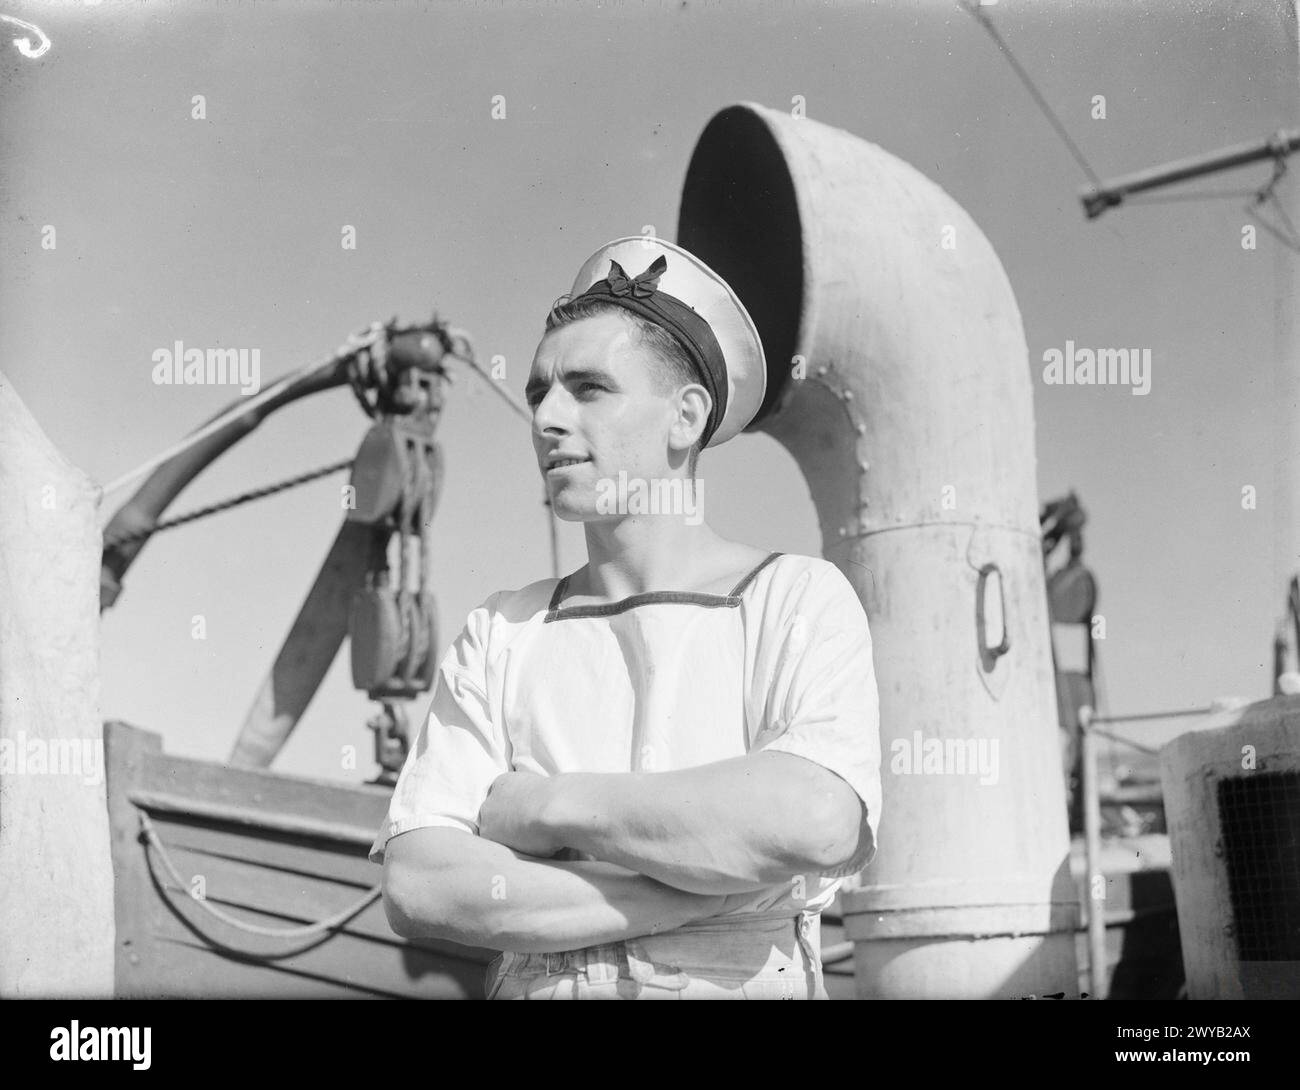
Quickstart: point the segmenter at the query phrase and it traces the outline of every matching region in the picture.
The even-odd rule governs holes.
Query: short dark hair
[[[668,394],[685,384],[703,384],[695,366],[676,337],[658,323],[598,297],[561,298],[551,309],[546,320],[545,333],[580,320],[608,313],[619,314],[637,331],[640,345],[650,348],[661,362],[655,373],[656,387],[660,393]],[[697,440],[688,451],[688,474],[694,478],[702,444]]]

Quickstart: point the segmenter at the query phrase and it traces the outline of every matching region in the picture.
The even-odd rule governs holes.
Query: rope
[[[353,905],[327,918],[302,926],[283,928],[271,928],[247,923],[224,912],[204,899],[192,898],[200,908],[222,922],[246,934],[282,939],[300,939],[318,936],[334,930],[366,908],[380,896],[382,887],[375,886]],[[160,839],[147,813],[141,809],[140,814],[141,830],[146,842],[156,850],[168,874],[182,890],[190,885],[180,875]]]
[[[350,458],[270,485],[264,486],[170,519],[157,522],[148,527],[112,535],[104,540],[104,550],[108,550],[149,537],[155,533],[189,523],[210,515],[239,506],[245,503],[296,487],[350,467],[354,460]]]

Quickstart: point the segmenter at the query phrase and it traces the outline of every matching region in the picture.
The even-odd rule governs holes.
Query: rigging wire
[[[1242,207],[1245,214],[1259,224],[1273,237],[1294,252],[1300,253],[1300,238],[1277,193],[1277,186],[1287,172],[1286,152],[1280,152],[1275,155],[1273,174],[1268,182],[1253,194],[1255,207],[1271,201],[1287,231],[1285,236],[1261,215],[1257,215],[1249,204]]]
[[[1285,225],[1292,239],[1297,239],[1297,233],[1295,227],[1286,211],[1283,203],[1279,200],[1275,191],[1275,182],[1269,184],[1268,191],[1268,196],[1273,202],[1276,209],[1277,213]]]
[[[1285,171],[1286,151],[1277,154],[1273,178],[1260,190],[1228,191],[1206,191],[1157,197],[1133,194],[1126,197],[1126,202],[1152,204],[1179,201],[1210,200],[1246,196],[1254,198],[1257,205],[1271,199],[1287,229],[1285,234],[1246,205],[1242,211],[1279,242],[1295,252],[1300,253],[1300,232],[1296,231],[1274,191],[1277,183]],[[984,28],[1002,53],[1071,154],[1094,186],[1101,189],[1103,183],[1093,170],[1068,132],[986,13],[981,10],[980,0],[957,0],[959,6]]]
[[[1055,113],[1035,85],[1032,79],[1017,59],[988,16],[980,10],[979,0],[958,0],[959,5],[983,26],[1022,82],[1042,112],[1093,185],[1100,187],[1102,183]]]
[[[1300,253],[1300,243],[1297,239],[1296,233],[1292,227],[1289,238],[1281,232],[1264,218],[1256,213],[1250,204],[1243,205],[1243,211],[1246,215],[1257,223],[1276,240],[1294,252]],[[1285,214],[1280,203],[1273,197],[1274,203],[1285,219]]]
[[[225,426],[237,415],[245,414],[278,394],[290,384],[335,364],[341,359],[374,349],[388,331],[381,323],[372,323],[364,332],[353,335],[328,358],[308,364],[286,375],[247,401],[234,404],[191,434],[103,487],[103,495],[108,495],[194,446]],[[180,516],[106,538],[103,546],[106,550],[150,537],[154,533],[173,528],[315,480],[351,466],[354,460],[350,458],[268,486],[251,490]],[[501,383],[486,372],[478,362],[472,339],[464,329],[449,327],[446,334],[457,346],[443,355],[470,368],[520,416],[531,425],[532,415],[525,405]],[[559,578],[559,562],[557,520],[547,494],[542,502],[547,511],[552,577]]]
[[[327,358],[307,365],[286,375],[247,400],[234,403],[196,431],[102,487],[104,495],[117,491],[140,476],[182,453],[226,426],[235,418],[246,414],[279,394],[289,385],[309,375],[333,365],[342,356],[353,354],[367,347],[372,347],[386,331],[376,322],[364,334],[350,336],[348,341]]]
[[[1223,708],[1211,705],[1202,707],[1112,716],[1098,715],[1093,716],[1090,721],[1096,723],[1142,723],[1179,718],[1185,718],[1209,715]]]
[[[310,482],[351,467],[355,459],[349,458],[269,485],[250,490],[232,497],[173,518],[159,521],[148,526],[106,537],[102,546],[106,550],[147,538],[158,532],[176,527]]]
[[[530,410],[502,383],[486,372],[478,362],[478,357],[468,333],[458,328],[448,328],[448,335],[454,340],[458,339],[465,344],[465,351],[452,357],[468,366],[516,412],[531,428],[533,416]],[[549,546],[551,558],[552,578],[560,578],[559,559],[558,520],[550,500],[549,492],[544,490],[542,501],[547,513]]]
[[[1095,724],[1145,723],[1155,721],[1206,716],[1225,709],[1214,704],[1207,706],[1124,715],[1093,714],[1089,720],[1089,728],[1093,733],[1145,753],[1157,756],[1160,751],[1121,735],[1100,729]],[[1095,707],[1099,708],[1109,703],[1103,693],[1104,677],[1101,668],[1100,649],[1094,644],[1093,660],[1094,694]],[[1109,755],[1113,758],[1113,750]]]
[[[1158,756],[1160,751],[1117,734],[1095,727],[1090,724],[1088,728],[1091,733],[1108,739],[1149,755]]]
[[[458,328],[448,328],[447,333],[453,339],[459,339],[465,343],[466,351],[462,353],[447,353],[455,360],[470,367],[491,388],[526,422],[532,424],[532,413],[510,390],[484,370],[478,362],[472,341],[466,332]]]

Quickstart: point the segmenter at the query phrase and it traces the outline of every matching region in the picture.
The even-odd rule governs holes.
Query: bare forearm
[[[562,842],[589,855],[632,869],[664,883],[692,892],[729,894],[755,890],[832,867],[852,844],[846,838],[856,831],[860,811],[855,792],[834,774],[788,753],[757,754],[675,772],[618,774],[565,774],[553,784],[552,819]]]
[[[528,856],[482,838],[460,833],[454,862],[439,850],[424,850],[416,831],[391,840],[385,871],[385,901],[393,927],[403,936],[439,938],[468,945],[522,952],[551,952],[656,933],[717,914],[724,898],[683,891],[611,862],[561,862]]]

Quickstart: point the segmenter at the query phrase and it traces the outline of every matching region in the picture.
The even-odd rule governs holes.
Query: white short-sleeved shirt
[[[565,587],[554,578],[494,594],[474,610],[440,665],[427,718],[398,779],[388,815],[368,857],[381,863],[388,838],[416,828],[446,826],[477,834],[479,810],[495,777],[512,769],[548,775],[570,772],[660,772],[703,765],[763,749],[797,754],[830,770],[848,782],[864,805],[863,825],[870,829],[856,858],[837,871],[729,898],[725,913],[818,911],[829,903],[842,877],[859,871],[873,858],[881,804],[878,697],[867,618],[851,584],[834,564],[820,558],[774,552],[728,595],[651,591],[605,605],[557,607]]]

